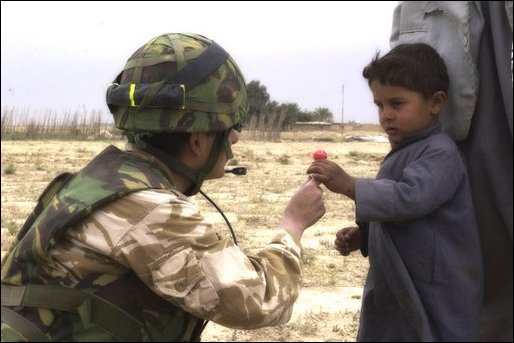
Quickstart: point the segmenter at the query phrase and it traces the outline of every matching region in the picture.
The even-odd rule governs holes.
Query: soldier
[[[247,110],[245,81],[235,62],[219,45],[207,38],[196,34],[171,33],[155,37],[134,53],[107,92],[107,101],[117,126],[129,138],[125,151],[109,146],[76,175],[62,174],[53,181],[42,194],[34,211],[21,229],[14,244],[2,262],[2,340],[73,341],[198,341],[207,320],[237,329],[251,329],[288,322],[301,285],[301,237],[304,230],[315,223],[325,212],[321,189],[313,179],[308,179],[289,201],[270,244],[252,256],[245,255],[232,240],[222,237],[203,217],[188,196],[198,193],[204,180],[223,177],[226,161],[232,157],[231,145],[237,142],[242,119]]]

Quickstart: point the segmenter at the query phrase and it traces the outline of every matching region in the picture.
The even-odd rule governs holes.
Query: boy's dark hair
[[[433,95],[436,91],[443,91],[447,93],[449,85],[449,78],[444,61],[434,48],[424,43],[417,43],[413,44],[402,44],[397,46],[381,57],[379,51],[371,62],[363,69],[363,77],[367,79],[370,87],[373,80],[377,81],[385,85],[398,86],[406,88],[420,93],[427,99]]]

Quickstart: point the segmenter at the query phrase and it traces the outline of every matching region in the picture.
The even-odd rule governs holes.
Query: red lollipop
[[[312,153],[312,156],[314,160],[327,159],[327,153],[322,149],[318,149]]]

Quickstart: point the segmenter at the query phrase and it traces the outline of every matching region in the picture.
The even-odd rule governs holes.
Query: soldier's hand
[[[325,208],[323,198],[323,191],[316,180],[309,177],[306,181],[296,192],[286,206],[280,226],[296,233],[297,238],[301,238],[304,230],[318,221],[325,214]]]

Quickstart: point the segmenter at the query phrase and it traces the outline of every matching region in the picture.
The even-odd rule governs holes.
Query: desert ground
[[[227,175],[222,179],[206,182],[202,189],[223,211],[233,226],[240,246],[248,255],[267,244],[278,223],[281,214],[288,200],[307,176],[306,170],[312,160],[311,151],[321,148],[327,151],[329,158],[337,162],[350,174],[357,177],[374,178],[381,161],[390,148],[388,142],[351,141],[350,136],[367,136],[380,137],[381,133],[369,131],[331,132],[309,132],[281,133],[276,141],[258,141],[248,132],[243,132],[240,141],[233,147],[234,159],[229,161],[228,168],[235,166],[245,166],[249,170],[246,176]],[[354,226],[354,203],[341,195],[331,193],[323,185],[326,213],[322,219],[307,230],[302,239],[303,253],[303,286],[289,322],[281,326],[247,331],[226,328],[210,322],[203,334],[202,341],[313,341],[354,341],[357,333],[362,290],[369,262],[357,251],[346,257],[341,256],[334,248],[335,232],[346,226]],[[110,143],[122,148],[125,142],[119,139],[90,141],[1,141],[1,207],[2,257],[8,248],[13,236],[31,211],[39,194],[53,177],[64,171],[77,171]],[[212,205],[199,194],[192,198],[200,207],[204,215],[214,223],[220,233],[230,236],[229,230],[221,216]]]

